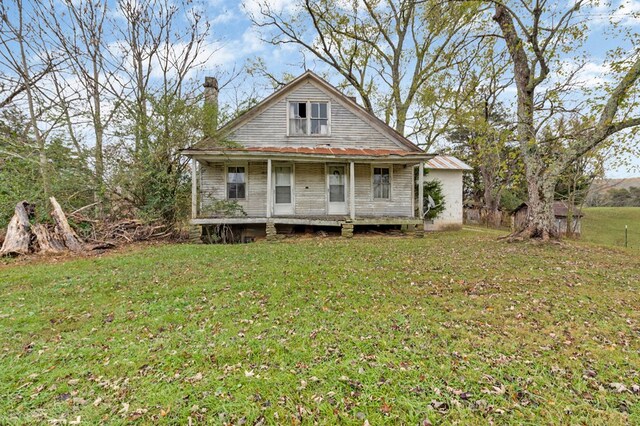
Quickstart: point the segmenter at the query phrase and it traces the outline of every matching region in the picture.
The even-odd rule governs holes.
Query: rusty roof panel
[[[421,153],[398,149],[398,150],[364,148],[342,148],[326,146],[320,146],[316,147],[259,147],[225,148],[220,149],[221,151],[232,152],[259,152],[266,153],[307,154],[312,155],[361,156],[377,157],[396,156],[414,156]]]

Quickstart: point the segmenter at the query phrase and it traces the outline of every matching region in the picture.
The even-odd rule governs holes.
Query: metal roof
[[[453,156],[439,155],[426,162],[426,167],[429,169],[454,170],[473,170],[470,166]]]
[[[387,156],[391,155],[402,156],[409,156],[416,155],[416,152],[407,151],[398,149],[398,150],[363,148],[347,148],[324,146],[317,147],[250,147],[242,148],[238,149],[253,152],[287,153],[298,154],[338,155],[365,156]]]
[[[215,157],[231,157],[229,156],[248,158],[252,156],[256,156],[262,158],[266,158],[274,156],[280,156],[290,158],[335,158],[368,159],[398,161],[415,161],[413,162],[427,161],[433,155],[423,152],[413,152],[400,149],[348,148],[327,146],[305,147],[275,146],[267,146],[263,147],[219,147],[215,148],[187,149],[182,151],[184,155],[196,158]]]

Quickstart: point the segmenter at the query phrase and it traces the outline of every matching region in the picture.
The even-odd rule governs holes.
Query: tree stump
[[[50,197],[50,201],[53,207],[53,211],[50,213],[55,222],[55,227],[54,231],[62,240],[68,249],[75,252],[82,251],[84,248],[83,244],[77,235],[69,225],[65,215],[62,209],[54,197]]]
[[[30,250],[31,236],[31,228],[30,219],[34,216],[35,206],[25,201],[21,201],[16,206],[14,215],[9,223],[4,241],[0,252],[0,256],[11,256],[28,254]]]
[[[65,251],[66,249],[64,241],[56,233],[52,233],[45,225],[41,224],[36,224],[31,229],[36,238],[36,243],[39,248],[39,252],[44,253],[57,253]]]

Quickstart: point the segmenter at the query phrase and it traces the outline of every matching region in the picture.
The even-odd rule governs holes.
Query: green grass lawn
[[[628,248],[640,249],[640,207],[593,207],[584,209],[584,216],[582,224],[582,239],[589,242],[605,245],[613,246],[624,247],[625,230],[624,229],[626,224],[628,227]]]
[[[230,246],[161,245],[69,261],[13,262],[0,268],[0,424],[48,423],[63,419],[84,424],[137,422],[239,424],[410,424],[446,423],[479,424],[639,424],[640,414],[640,257],[632,250],[611,249],[580,243],[540,245],[497,241],[495,231],[469,230],[428,235],[423,239],[390,237],[314,238]]]

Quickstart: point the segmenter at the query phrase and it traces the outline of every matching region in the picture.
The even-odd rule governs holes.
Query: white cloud
[[[239,18],[238,17],[232,10],[226,10],[220,13],[212,19],[208,21],[214,26],[228,23]]]
[[[296,6],[295,0],[244,0],[239,8],[249,15],[258,16],[261,14],[261,10],[267,8],[275,12],[279,13],[283,12],[290,13],[294,11]]]
[[[626,26],[640,26],[640,0],[621,0],[617,2],[610,2],[593,0],[590,4],[591,8],[588,14],[588,20],[591,25],[607,25],[611,23],[620,24]]]

